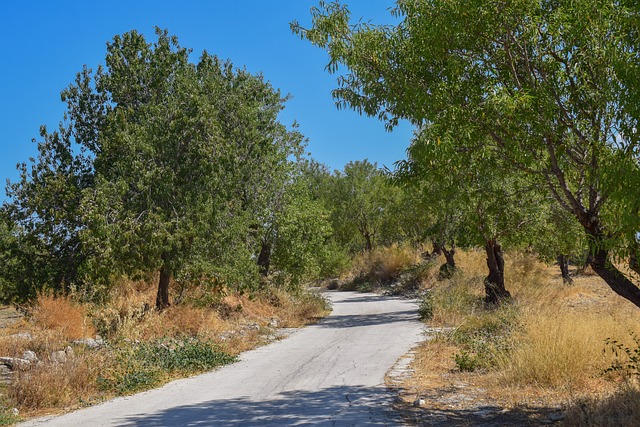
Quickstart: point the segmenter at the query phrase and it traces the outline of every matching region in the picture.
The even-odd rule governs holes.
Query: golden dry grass
[[[639,394],[637,388],[623,389],[620,375],[602,373],[617,359],[604,342],[609,337],[634,348],[630,333],[640,333],[640,319],[635,306],[615,294],[596,275],[575,276],[573,285],[564,285],[557,267],[545,265],[526,253],[509,253],[506,257],[506,286],[514,298],[513,308],[517,313],[504,348],[491,348],[495,363],[489,368],[470,373],[459,372],[452,356],[464,348],[448,339],[427,342],[419,348],[413,366],[416,375],[405,383],[405,389],[428,396],[435,390],[451,389],[455,383],[466,382],[468,390],[485,389],[483,398],[508,408],[533,406],[551,408],[563,406],[568,408],[567,423],[571,425],[614,425],[602,417],[587,423],[584,418],[615,407],[624,413],[640,417],[639,405],[628,399]],[[457,253],[457,262],[463,272],[449,280],[435,281],[427,285],[433,291],[434,317],[430,324],[438,326],[451,326],[462,332],[482,327],[497,313],[485,310],[481,303],[486,266],[484,254],[481,250]],[[437,405],[437,399],[431,403]]]
[[[89,317],[87,307],[84,305],[76,303],[66,296],[54,296],[51,294],[40,293],[37,298],[36,303],[31,313],[32,320],[43,329],[53,331],[59,332],[62,337],[70,340],[84,338],[95,334],[95,330]]]
[[[44,361],[31,369],[17,372],[9,389],[9,396],[14,404],[24,413],[35,415],[44,409],[53,408],[63,408],[78,405],[78,398],[89,398],[99,394],[97,379],[104,361],[99,355],[91,354],[84,354],[76,356],[65,363],[52,363]]]
[[[372,280],[383,283],[397,277],[401,271],[420,262],[419,252],[409,245],[404,244],[402,245],[394,244],[388,247],[378,247],[368,252],[362,252],[354,258],[350,271],[346,274],[345,278],[353,278],[359,276],[364,276],[368,277]]]

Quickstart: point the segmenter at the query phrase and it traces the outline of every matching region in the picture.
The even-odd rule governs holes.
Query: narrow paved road
[[[384,387],[384,376],[397,360],[422,338],[422,327],[417,318],[415,303],[405,300],[374,295],[344,292],[328,294],[333,303],[333,313],[319,323],[297,331],[285,339],[243,354],[239,362],[203,375],[173,382],[161,388],[129,397],[121,398],[59,417],[33,420],[23,426],[227,426],[277,426],[294,425],[317,426],[387,426],[401,424],[389,408],[393,396]]]

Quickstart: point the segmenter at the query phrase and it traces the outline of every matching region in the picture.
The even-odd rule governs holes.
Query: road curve
[[[384,387],[384,375],[400,357],[422,339],[423,328],[417,318],[415,302],[370,294],[343,292],[326,293],[333,303],[333,313],[317,324],[298,330],[285,339],[242,354],[239,362],[199,376],[172,382],[158,389],[110,401],[58,417],[40,418],[24,423],[19,426],[146,426],[275,426],[294,425],[317,426],[390,426],[402,424],[389,409],[393,395]]]

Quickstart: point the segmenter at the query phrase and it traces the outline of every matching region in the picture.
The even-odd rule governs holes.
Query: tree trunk
[[[485,290],[486,294],[485,299],[485,303],[492,305],[498,305],[504,300],[508,299],[511,297],[510,293],[506,290],[504,282],[504,258],[501,246],[495,239],[487,240],[485,247],[487,255],[487,266],[489,270],[489,274],[485,279]]]
[[[591,259],[590,265],[596,274],[601,277],[614,292],[631,302],[638,307],[640,307],[640,289],[611,263],[609,259],[609,254],[608,250],[604,249],[602,245],[602,240],[598,241],[594,241],[595,250]]]
[[[443,243],[437,240],[432,240],[433,246],[433,250],[431,254],[431,257],[435,258],[442,254],[444,245]]]
[[[167,265],[167,257],[164,253],[162,256],[163,261],[163,265],[160,270],[160,274],[156,302],[156,309],[162,310],[170,306],[169,299],[169,287],[170,283],[171,273]]]
[[[455,257],[454,259],[455,251],[455,243],[452,243],[451,249],[447,250],[444,246],[442,248],[444,255],[446,259],[446,263],[452,271],[456,269]]]
[[[589,263],[596,274],[601,277],[614,292],[631,302],[638,307],[640,307],[640,289],[618,269],[614,266],[609,257],[609,252],[605,245],[606,237],[599,219],[596,215],[587,214],[578,217],[589,238],[590,246],[590,258]]]
[[[369,233],[364,233],[365,241],[365,249],[367,252],[371,252],[373,247],[372,239],[372,235]]]
[[[270,267],[270,260],[272,248],[271,244],[263,241],[261,245],[261,249],[257,261],[261,274],[265,277],[268,275]]]
[[[569,272],[568,261],[568,256],[563,254],[559,254],[557,257],[557,261],[560,268],[561,273],[563,280],[564,284],[570,284],[572,283],[572,279]]]

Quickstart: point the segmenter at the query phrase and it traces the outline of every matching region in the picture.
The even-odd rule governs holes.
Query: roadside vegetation
[[[558,266],[542,262],[537,255],[520,251],[507,251],[505,257],[506,283],[513,297],[499,306],[486,304],[483,286],[486,273],[486,253],[478,248],[461,250],[457,253],[455,274],[444,276],[439,266],[446,265],[445,256],[425,259],[416,248],[393,246],[359,256],[353,266],[338,282],[341,288],[418,296],[420,317],[427,325],[431,338],[415,350],[411,377],[398,384],[403,404],[399,406],[407,415],[407,419],[417,423],[473,423],[475,413],[485,422],[495,416],[498,424],[534,425],[559,422],[569,426],[634,426],[640,414],[637,399],[640,394],[638,380],[640,346],[638,340],[640,325],[634,305],[603,289],[601,279],[592,271],[571,265],[571,284],[566,283]]]
[[[159,312],[152,308],[156,290],[153,283],[141,281],[121,281],[111,290],[113,296],[108,304],[83,303],[73,295],[57,296],[40,293],[31,304],[24,307],[25,317],[3,325],[0,331],[0,354],[12,358],[16,365],[9,383],[2,385],[2,422],[15,421],[14,410],[22,417],[67,410],[95,403],[111,397],[130,394],[158,386],[171,380],[207,371],[232,362],[239,353],[280,337],[281,328],[296,328],[315,321],[327,314],[330,308],[320,295],[308,291],[292,292],[269,286],[251,295],[221,291],[213,301],[196,292],[185,292],[182,302]]]

